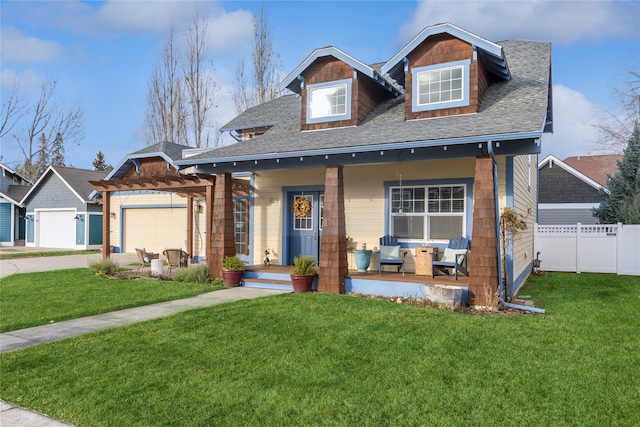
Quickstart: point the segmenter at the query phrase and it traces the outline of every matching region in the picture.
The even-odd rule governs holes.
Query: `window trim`
[[[470,96],[469,92],[470,82],[469,72],[470,64],[470,59],[458,61],[428,66],[419,67],[412,69],[412,112],[430,111],[451,108],[469,106],[470,102]],[[461,100],[449,101],[425,104],[419,104],[419,87],[418,80],[419,74],[426,72],[430,72],[438,70],[452,69],[453,68],[462,68],[462,87],[463,95]]]
[[[344,79],[322,83],[307,85],[306,100],[306,123],[309,124],[321,123],[345,120],[351,120],[352,100],[352,79]],[[340,86],[346,85],[346,112],[344,114],[311,118],[311,112],[310,105],[312,97],[311,95],[314,90]]]
[[[393,235],[392,213],[391,215],[392,203],[392,197],[391,190],[397,188],[422,187],[426,188],[431,187],[463,186],[465,194],[464,199],[465,209],[462,215],[463,220],[462,227],[462,235],[468,238],[472,229],[473,217],[473,188],[474,182],[473,178],[452,178],[452,179],[418,180],[403,181],[401,186],[398,181],[389,181],[384,183],[385,189],[385,212],[384,210],[385,234]],[[405,247],[412,247],[427,244],[439,245],[448,243],[448,240],[440,240],[428,239],[426,235],[421,239],[397,239]],[[425,219],[425,230],[428,234],[428,209],[427,205],[428,201],[428,189],[425,193],[425,213],[423,214]]]

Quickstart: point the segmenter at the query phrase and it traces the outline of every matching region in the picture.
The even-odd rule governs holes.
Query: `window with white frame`
[[[415,68],[412,72],[412,78],[413,90],[412,103],[413,111],[426,111],[438,109],[465,106],[469,106],[469,60],[465,60],[442,64]]]
[[[307,87],[307,123],[316,123],[341,120],[347,120],[351,118],[351,79],[346,79],[333,82],[309,85]]]
[[[392,187],[390,191],[390,233],[400,240],[441,241],[447,241],[455,236],[465,235],[466,194],[465,185],[440,185],[432,186]]]

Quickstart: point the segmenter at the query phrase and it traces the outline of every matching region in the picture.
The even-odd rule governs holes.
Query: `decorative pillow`
[[[445,248],[444,254],[443,255],[441,259],[442,262],[453,263],[455,263],[456,259],[456,254],[464,254],[468,253],[466,249],[457,249]],[[460,264],[461,265],[465,257],[461,256],[462,257],[458,257],[458,264]]]
[[[397,246],[380,246],[380,258],[383,259],[399,259],[399,253],[400,247],[399,245]]]

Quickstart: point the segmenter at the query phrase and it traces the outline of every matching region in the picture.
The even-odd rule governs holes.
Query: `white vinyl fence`
[[[620,223],[613,225],[583,225],[579,223],[575,225],[540,225],[536,224],[534,238],[534,252],[540,252],[539,258],[541,262],[540,269],[545,271],[614,273],[624,275],[640,275],[640,225],[624,225]]]

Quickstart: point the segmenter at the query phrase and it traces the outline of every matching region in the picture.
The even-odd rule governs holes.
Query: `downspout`
[[[499,205],[498,176],[497,163],[493,149],[493,142],[489,140],[487,145],[488,149],[488,152],[492,160],[493,177],[494,185],[494,193],[496,217],[496,229],[497,247],[498,265],[499,285],[501,290],[500,295],[499,304],[506,307],[536,313],[540,313],[544,314],[545,310],[543,309],[516,304],[506,302],[503,298],[506,292],[505,285],[503,282],[502,277],[501,247],[500,234],[500,224]]]

